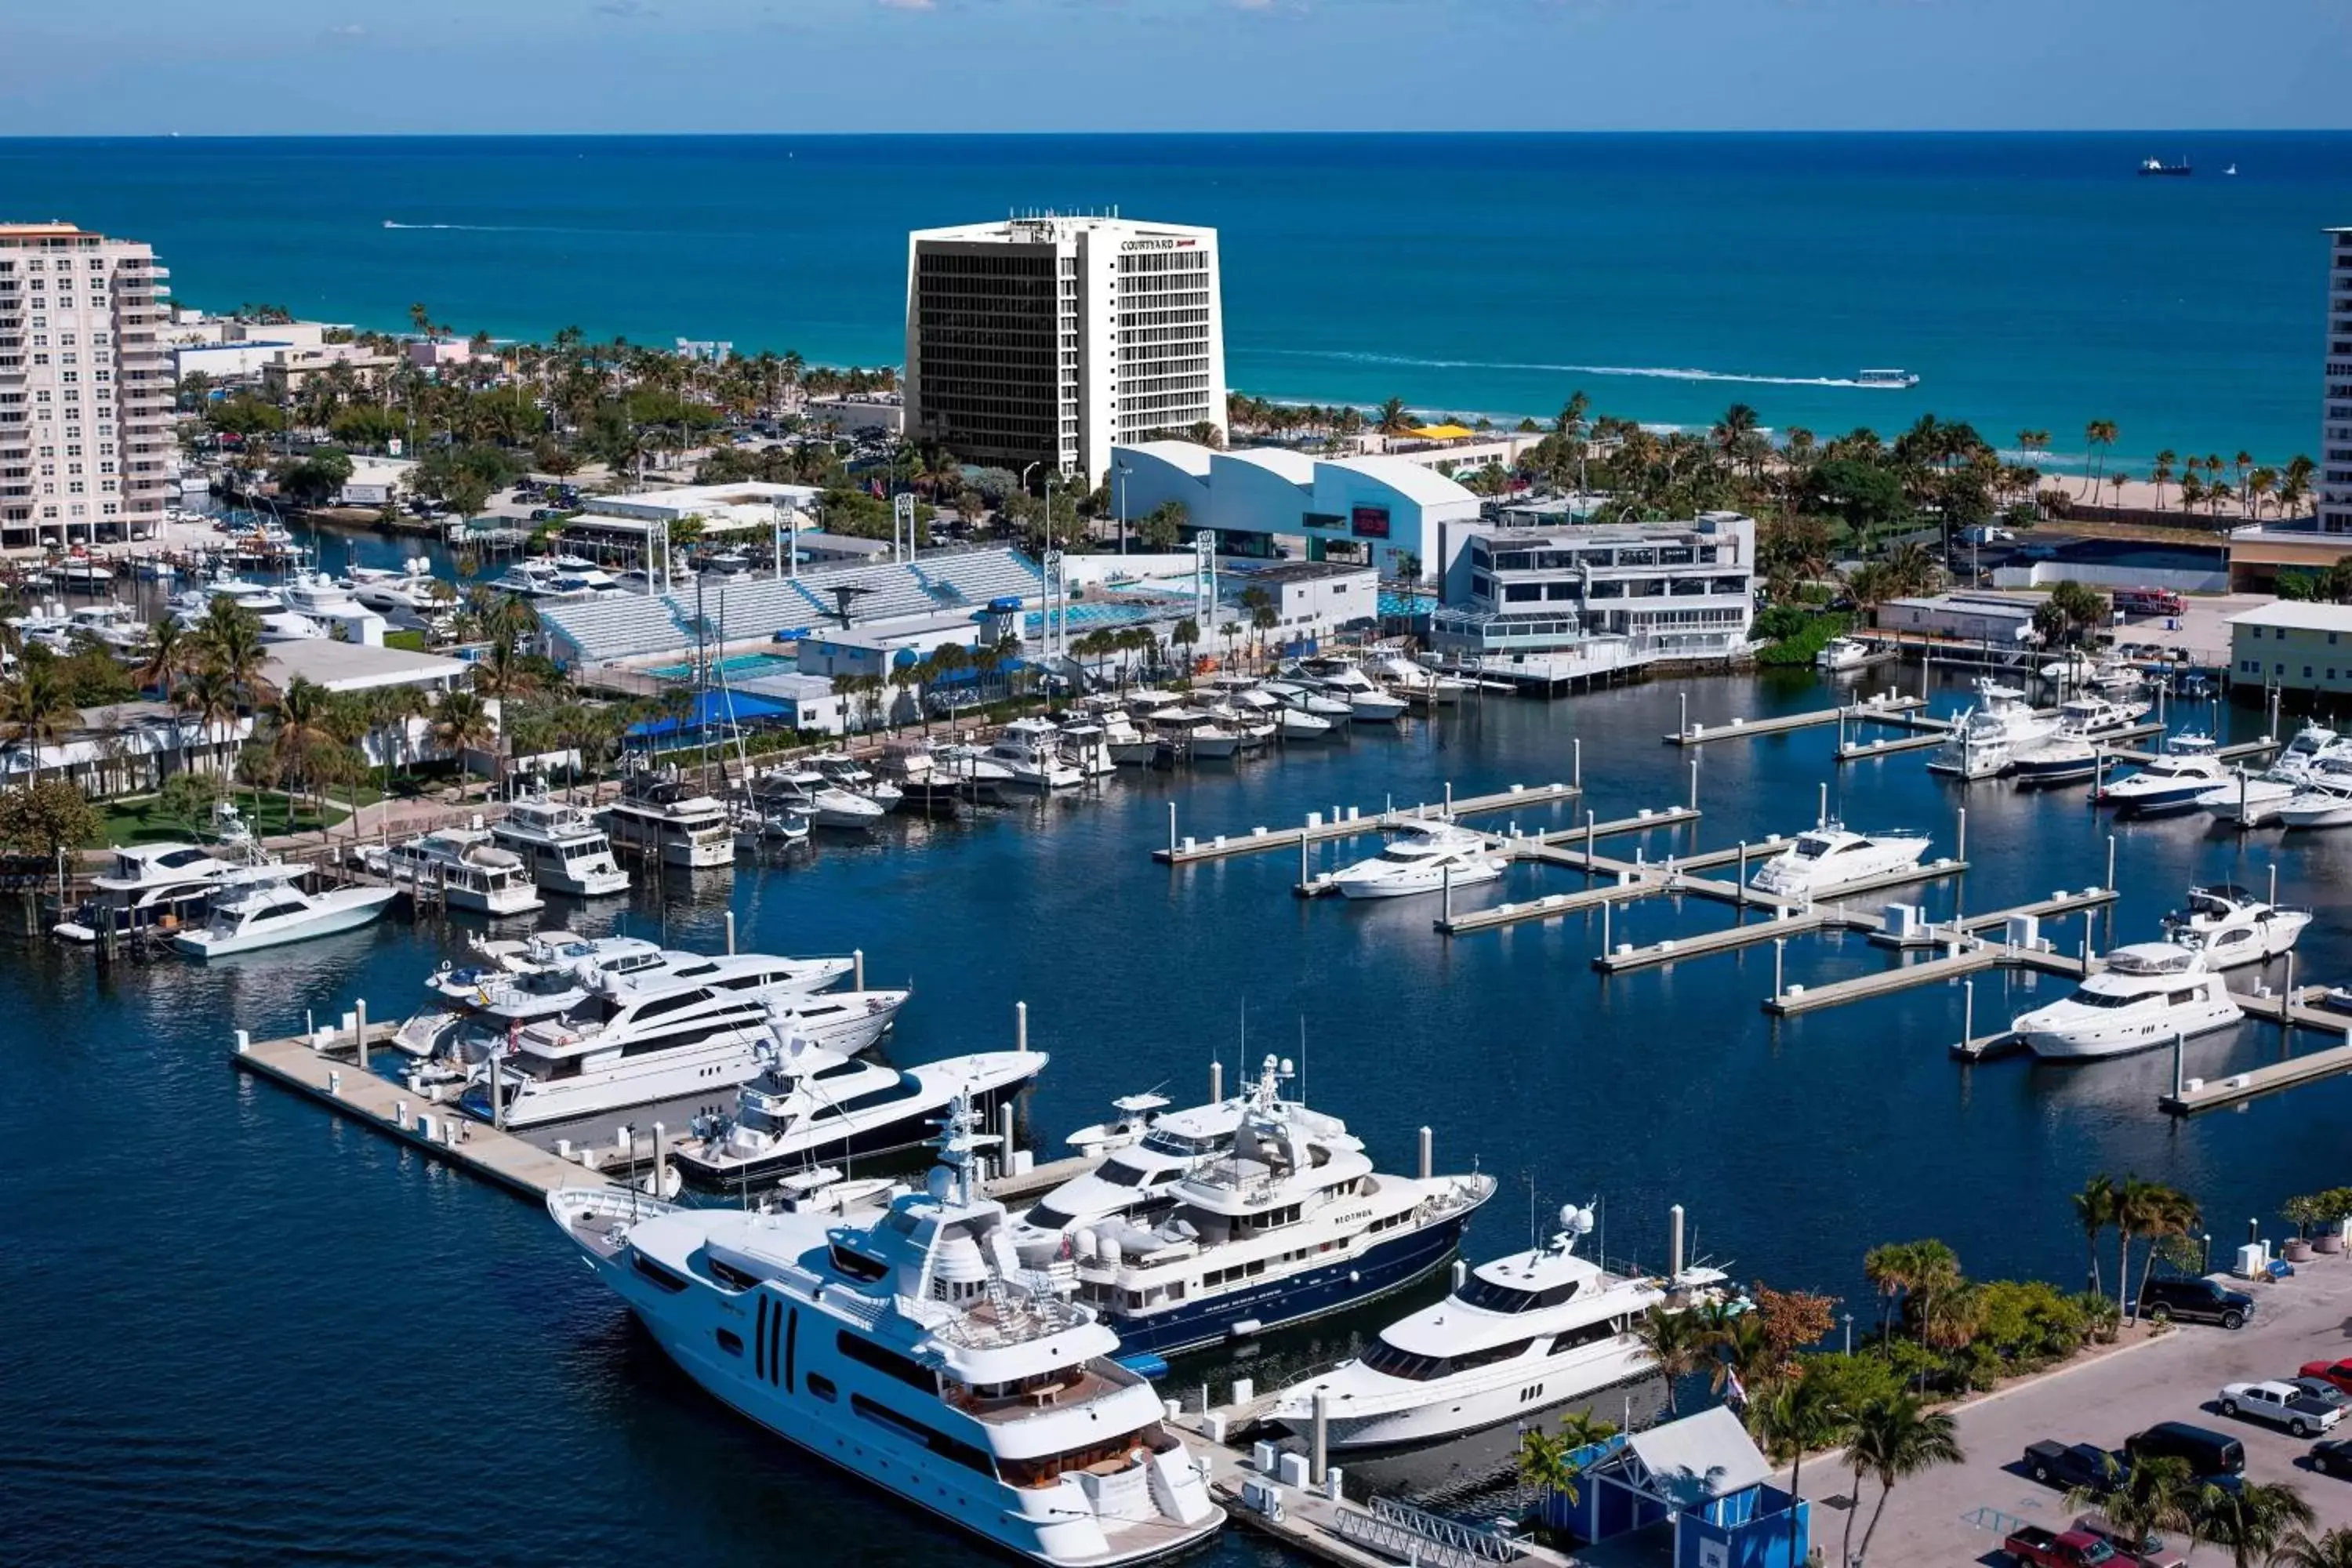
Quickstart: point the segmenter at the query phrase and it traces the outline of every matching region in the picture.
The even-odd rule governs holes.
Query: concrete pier
[[[1541,785],[1517,785],[1493,794],[1418,804],[1412,807],[1391,807],[1374,814],[1348,807],[1347,815],[1328,820],[1311,819],[1303,826],[1280,828],[1255,827],[1243,834],[1221,835],[1204,841],[1191,837],[1178,838],[1171,803],[1171,844],[1152,850],[1152,859],[1164,865],[1180,866],[1277,849],[1286,849],[1396,828],[1407,821],[1452,818],[1564,803],[1582,795],[1577,784],[1554,783]]]
[[[1842,707],[1754,720],[1737,718],[1712,725],[1694,723],[1662,737],[1665,743],[1683,746],[1701,745],[1712,742],[1780,734],[1845,722],[1907,724],[1911,714],[1927,705],[1923,698],[1889,692],[1861,699]]]

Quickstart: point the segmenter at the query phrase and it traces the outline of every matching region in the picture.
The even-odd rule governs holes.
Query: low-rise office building
[[[1378,619],[1381,585],[1376,572],[1370,566],[1331,562],[1287,562],[1270,565],[1232,563],[1224,573],[1224,596],[1238,606],[1253,587],[1265,592],[1273,623],[1267,636],[1282,641],[1322,636],[1351,624]],[[1244,626],[1252,624],[1248,610],[1243,610]]]
[[[1874,623],[1881,630],[2011,647],[2027,639],[2042,599],[2038,596],[1971,592],[1950,593],[1894,599],[1877,607]]]
[[[1728,659],[1747,653],[1753,617],[1755,524],[1734,512],[1709,512],[1686,522],[1602,525],[1530,530],[1480,526],[1461,531],[1447,559],[1440,605],[1432,614],[1432,647],[1456,663],[1549,689],[1663,660]]]
[[[2275,688],[2289,691],[2336,694],[2352,692],[2352,605],[2279,600],[2228,618],[2231,636],[2231,675],[2233,685]]]

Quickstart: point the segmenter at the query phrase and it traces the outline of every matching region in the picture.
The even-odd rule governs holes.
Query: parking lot
[[[2183,1420],[2239,1438],[2245,1447],[2249,1479],[2294,1483],[2316,1511],[2321,1528],[2352,1526],[2352,1482],[2315,1474],[2303,1460],[2311,1444],[2260,1422],[2221,1416],[2213,1401],[2225,1383],[2294,1376],[2305,1362],[2352,1355],[2352,1259],[2316,1257],[2278,1285],[2231,1283],[2257,1297],[2255,1321],[2235,1333],[2211,1327],[2182,1326],[2081,1365],[1987,1395],[1955,1411],[1967,1462],[1936,1469],[1896,1486],[1871,1550],[1873,1563],[1936,1564],[2002,1562],[2000,1531],[1983,1528],[1969,1517],[1985,1509],[2054,1530],[2072,1521],[2062,1491],[2037,1485],[2021,1470],[2022,1449],[2043,1437],[2119,1448],[2126,1436],[2160,1420]],[[1836,1563],[1853,1479],[1833,1458],[1806,1463],[1802,1490],[1814,1502],[1814,1542]],[[2190,1555],[2191,1563],[2227,1563],[2228,1553],[2209,1547]],[[1877,1489],[1867,1482],[1863,1489],[1864,1526]],[[2330,1436],[2352,1436],[2351,1416]]]

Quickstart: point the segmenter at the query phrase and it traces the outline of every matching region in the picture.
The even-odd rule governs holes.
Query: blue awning
[[[629,727],[627,735],[638,739],[656,738],[686,731],[698,731],[714,725],[755,726],[765,723],[791,725],[797,712],[792,705],[771,699],[729,690],[708,690],[698,694],[692,709],[683,721],[666,718],[642,721]]]

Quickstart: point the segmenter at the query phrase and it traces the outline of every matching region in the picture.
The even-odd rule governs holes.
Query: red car
[[[2306,1363],[2301,1367],[2299,1375],[2325,1381],[2348,1394],[2352,1394],[2352,1357],[2331,1361],[2324,1360]]]

